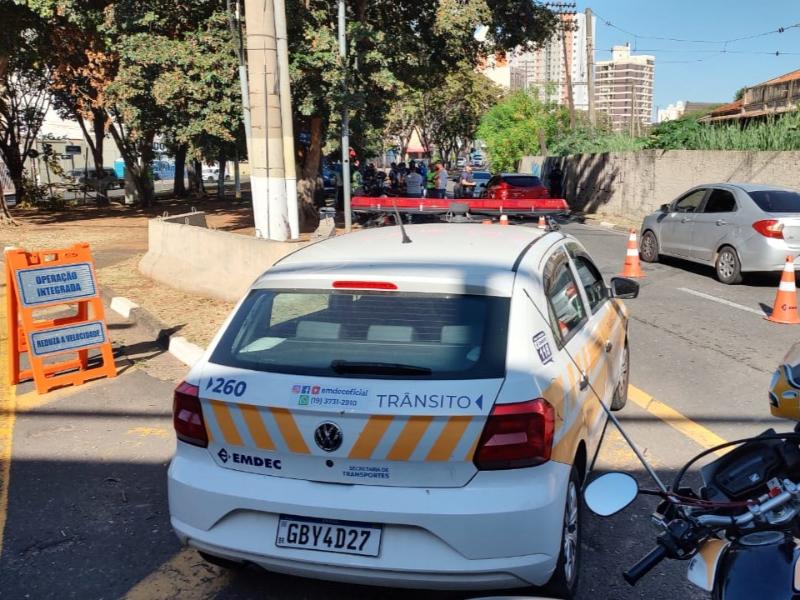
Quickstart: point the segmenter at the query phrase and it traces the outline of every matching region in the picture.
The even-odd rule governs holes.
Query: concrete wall
[[[800,152],[708,151],[673,150],[648,150],[636,152],[612,153],[558,157],[524,157],[518,171],[528,173],[540,171],[544,183],[548,184],[548,173],[559,164],[564,174],[564,194],[573,210],[638,219],[651,212],[662,204],[670,202],[688,188],[705,183],[734,182],[749,182],[783,186],[800,190]]]
[[[191,293],[229,301],[238,301],[255,279],[281,258],[306,244],[301,242],[276,242],[205,228],[205,213],[199,212],[165,218],[151,219],[148,224],[148,252],[139,263],[139,269],[143,274],[169,286]]]

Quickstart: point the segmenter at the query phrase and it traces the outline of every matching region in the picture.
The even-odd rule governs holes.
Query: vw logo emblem
[[[324,422],[315,429],[314,438],[315,442],[319,448],[326,452],[333,452],[340,448],[343,440],[342,432],[337,424],[330,422]]]

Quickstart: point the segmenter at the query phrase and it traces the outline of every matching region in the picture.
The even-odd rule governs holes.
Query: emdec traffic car
[[[580,551],[580,489],[598,449],[607,419],[593,389],[607,405],[619,410],[627,399],[628,357],[626,309],[613,294],[635,297],[639,287],[629,280],[612,280],[611,291],[581,244],[567,235],[530,228],[476,225],[432,224],[406,227],[411,243],[402,243],[397,227],[370,229],[311,245],[285,258],[258,279],[174,395],[174,423],[179,443],[168,473],[171,522],[180,539],[213,562],[250,562],[274,571],[317,578],[398,587],[477,589],[550,585],[552,593],[569,596],[576,586]]]

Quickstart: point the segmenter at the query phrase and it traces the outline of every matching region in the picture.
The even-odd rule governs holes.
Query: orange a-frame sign
[[[9,385],[33,378],[38,393],[43,394],[55,388],[70,385],[79,385],[91,379],[116,376],[116,369],[96,278],[94,264],[88,244],[77,244],[69,248],[34,252],[13,248],[4,250],[7,298],[7,327],[10,350]],[[22,355],[27,355],[28,368],[23,368]],[[100,355],[90,361],[90,350]]]

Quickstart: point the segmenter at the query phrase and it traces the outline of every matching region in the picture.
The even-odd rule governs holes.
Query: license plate
[[[382,530],[380,526],[370,524],[287,516],[280,516],[275,546],[280,547],[310,549],[326,552],[372,556],[378,556],[380,548]]]

